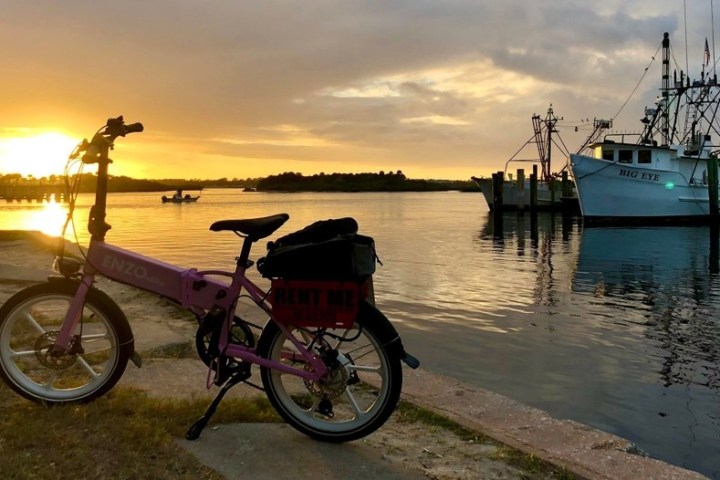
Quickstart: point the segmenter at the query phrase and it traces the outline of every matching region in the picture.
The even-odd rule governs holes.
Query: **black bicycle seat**
[[[249,219],[225,220],[214,222],[210,227],[210,231],[231,231],[245,235],[254,241],[267,237],[273,233],[289,219],[289,215],[285,213],[265,217]]]

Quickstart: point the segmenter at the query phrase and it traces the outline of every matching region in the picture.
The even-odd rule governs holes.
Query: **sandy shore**
[[[171,359],[153,358],[148,352],[164,345],[190,342],[196,329],[190,317],[169,302],[133,288],[101,279],[97,287],[110,295],[122,308],[131,324],[136,340],[136,348],[143,358],[143,366],[140,370],[130,364],[119,385],[134,385],[157,397],[210,397],[217,392],[205,389],[206,367],[197,359]],[[363,440],[364,444],[381,452],[384,460],[398,467],[417,472],[434,479],[499,479],[530,478],[527,473],[503,462],[496,446],[489,443],[464,441],[440,428],[431,428],[418,423],[401,423],[392,418],[379,431]],[[0,232],[0,304],[25,286],[43,281],[52,273],[52,239],[36,232]],[[239,386],[231,391],[230,395],[263,395],[250,387]],[[259,376],[254,377],[259,383]]]

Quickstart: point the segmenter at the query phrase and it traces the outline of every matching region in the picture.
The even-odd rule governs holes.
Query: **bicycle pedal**
[[[213,380],[213,384],[217,386],[221,386],[226,383],[226,381],[231,377],[230,373],[227,368],[221,365],[214,369],[215,373]]]

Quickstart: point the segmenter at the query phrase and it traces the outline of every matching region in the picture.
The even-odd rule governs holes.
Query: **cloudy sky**
[[[710,0],[550,0],[308,0],[302,1],[260,0],[62,0],[0,0],[0,174],[15,172],[45,175],[50,168],[60,172],[72,142],[90,136],[108,117],[123,114],[128,122],[143,121],[146,132],[118,142],[112,172],[138,177],[247,178],[289,171],[316,173],[402,170],[408,177],[464,179],[502,169],[505,162],[532,134],[531,115],[545,113],[551,103],[562,124],[561,137],[572,150],[587,132],[580,120],[615,117],[651,62],[652,67],[629,103],[615,119],[616,129],[637,130],[641,110],[658,95],[660,56],[653,61],[664,32],[669,32],[673,43],[673,65],[699,74],[706,36],[713,49]]]

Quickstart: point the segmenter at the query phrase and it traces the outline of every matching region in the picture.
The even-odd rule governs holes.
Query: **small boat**
[[[716,76],[705,72],[705,67],[710,65],[710,55],[706,43],[703,70],[699,81],[692,81],[683,71],[670,74],[670,36],[665,32],[662,42],[663,55],[661,93],[654,108],[645,108],[642,133],[607,134],[603,139],[588,146],[589,153],[571,155],[571,168],[577,189],[582,215],[589,223],[655,223],[706,222],[717,215],[718,196],[717,189],[718,176],[717,155],[720,151],[720,145],[713,143],[711,134],[720,132],[720,89]]]
[[[169,196],[171,197],[165,196],[161,196],[162,203],[186,203],[195,202],[201,197],[199,196],[184,195],[183,197]]]
[[[534,134],[506,163],[504,172],[499,172],[495,175],[502,175],[502,210],[525,210],[530,208],[531,198],[531,190],[530,173],[520,169],[517,174],[525,177],[513,179],[512,173],[508,173],[508,166],[514,162],[523,162],[535,164],[534,168],[537,176],[537,194],[535,207],[539,210],[570,210],[577,209],[577,199],[575,195],[572,182],[569,178],[567,167],[567,161],[569,154],[566,150],[561,152],[565,159],[565,164],[559,171],[553,172],[551,165],[553,146],[564,145],[563,141],[554,139],[553,135],[558,133],[556,126],[559,119],[555,115],[551,104],[544,118],[536,114],[532,116]],[[481,190],[491,211],[495,210],[495,197],[493,187],[494,178],[486,178],[470,177]],[[531,144],[536,146],[538,157],[531,159],[523,159],[518,156]],[[536,170],[539,163],[541,172]]]

